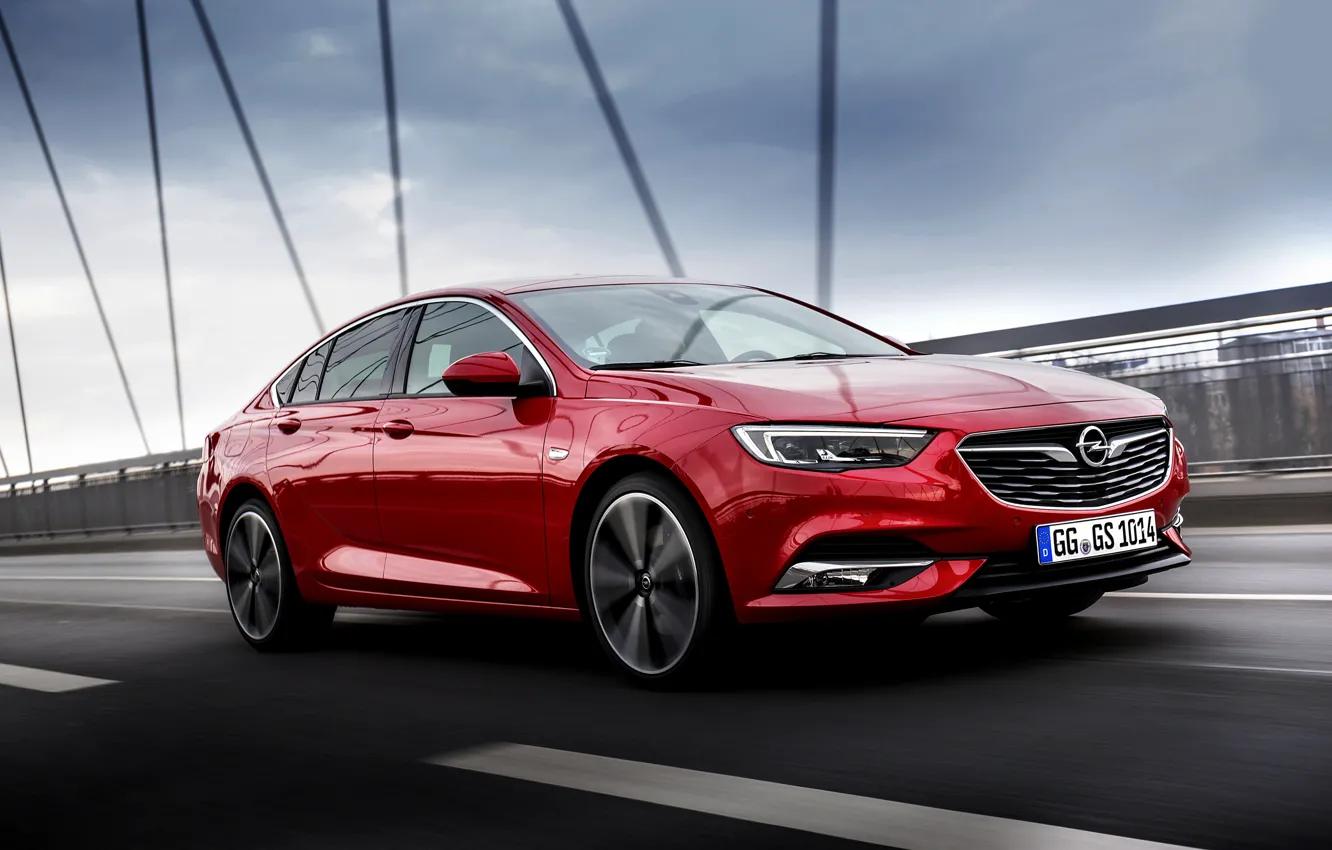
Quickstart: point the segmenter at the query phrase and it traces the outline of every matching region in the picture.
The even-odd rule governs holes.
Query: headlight
[[[734,427],[732,431],[741,445],[756,459],[767,464],[816,470],[841,471],[854,468],[903,466],[917,456],[933,438],[933,432],[921,429],[866,426],[743,425]]]

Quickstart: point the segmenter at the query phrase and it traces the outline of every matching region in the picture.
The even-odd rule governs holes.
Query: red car
[[[796,300],[754,288],[647,278],[568,278],[477,286],[416,295],[363,315],[309,348],[208,439],[197,494],[206,548],[245,640],[263,650],[307,644],[323,634],[337,605],[587,619],[613,664],[631,676],[658,681],[695,670],[722,625],[898,611],[914,618],[970,606],[1025,624],[1077,614],[1103,595],[1189,562],[1178,508],[1188,489],[1185,455],[1160,400],[1146,392],[1079,373],[1010,360],[925,354]]]

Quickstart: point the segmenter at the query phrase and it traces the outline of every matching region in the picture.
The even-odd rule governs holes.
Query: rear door
[[[360,589],[378,588],[383,578],[383,541],[375,506],[372,448],[375,422],[387,391],[386,380],[409,307],[363,321],[347,329],[312,352],[301,366],[290,396],[271,419],[267,466],[278,515],[294,565],[302,571],[312,571],[323,584]]]

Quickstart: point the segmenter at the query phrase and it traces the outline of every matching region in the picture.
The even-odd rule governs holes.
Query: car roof
[[[536,277],[505,279],[446,287],[428,292],[417,293],[412,296],[413,300],[451,294],[463,289],[471,291],[486,290],[505,295],[524,292],[578,287],[626,284],[680,283],[734,286],[713,281],[645,275],[569,275],[557,277]]]

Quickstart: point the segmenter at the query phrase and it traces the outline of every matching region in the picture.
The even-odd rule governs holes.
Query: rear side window
[[[463,357],[474,354],[501,351],[509,354],[521,369],[525,352],[524,345],[514,332],[490,310],[471,302],[448,301],[428,304],[419,324],[410,355],[405,392],[410,395],[449,395],[442,381],[442,374],[450,365]]]
[[[314,401],[318,398],[319,385],[324,366],[331,344],[327,342],[309,354],[300,369],[289,403],[298,404]]]
[[[325,374],[318,392],[318,400],[347,400],[381,396],[383,379],[406,312],[400,310],[357,325],[335,338]]]

